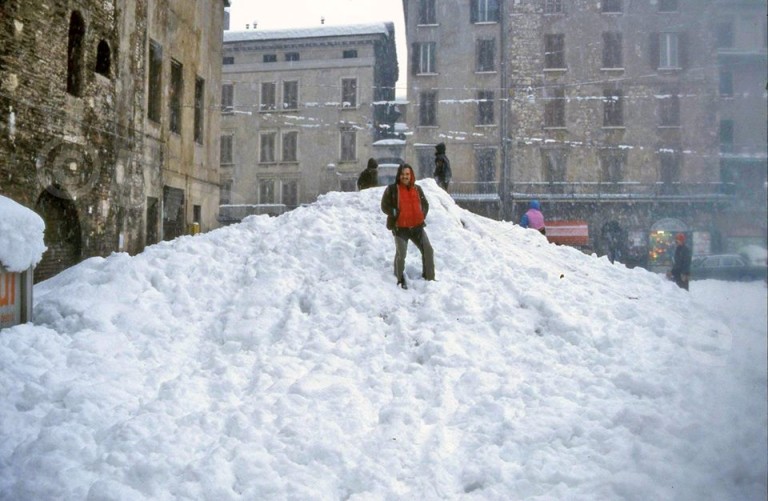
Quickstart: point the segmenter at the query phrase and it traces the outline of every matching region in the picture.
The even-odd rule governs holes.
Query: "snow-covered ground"
[[[276,218],[252,217],[239,225],[156,245],[135,257],[122,254],[88,260],[35,287],[34,323],[0,331],[0,500],[446,500],[765,500],[767,467],[766,284],[695,281],[688,294],[658,275],[552,245],[536,232],[482,218],[462,210],[429,179],[421,183],[431,203],[427,229],[435,251],[438,282],[422,282],[419,253],[411,246],[407,264],[410,290],[397,289],[392,272],[393,243],[378,207],[383,187],[358,193],[330,193],[314,204]]]

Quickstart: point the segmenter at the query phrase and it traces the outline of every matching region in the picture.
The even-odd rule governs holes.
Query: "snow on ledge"
[[[0,267],[11,272],[22,272],[39,263],[46,248],[44,241],[44,232],[45,226],[41,217],[33,211],[4,196],[0,195]]]

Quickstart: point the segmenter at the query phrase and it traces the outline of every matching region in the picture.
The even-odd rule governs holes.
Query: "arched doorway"
[[[45,223],[45,230],[44,241],[47,248],[40,262],[34,270],[34,283],[45,280],[70,267],[80,262],[82,246],[81,227],[76,207],[72,200],[52,194],[60,194],[64,192],[59,186],[54,186],[49,190],[44,191],[37,200],[35,210],[43,219]]]

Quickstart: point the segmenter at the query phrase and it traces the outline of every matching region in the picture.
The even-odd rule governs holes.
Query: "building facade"
[[[0,193],[36,211],[46,222],[45,242],[48,248],[35,272],[35,281],[43,280],[90,256],[105,256],[114,251],[140,252],[146,245],[187,232],[186,224],[195,221],[204,229],[215,227],[218,201],[218,117],[217,108],[220,92],[221,28],[226,1],[212,0],[197,2],[192,10],[184,0],[157,3],[144,0],[99,1],[87,0],[44,0],[37,2],[5,0],[0,5]]]
[[[724,248],[723,215],[735,206],[733,179],[721,175],[721,146],[723,139],[723,113],[742,114],[723,102],[719,64],[726,57],[717,45],[718,13],[742,18],[718,1],[658,0],[650,2],[566,0],[513,1],[509,0],[404,0],[406,32],[411,52],[408,95],[413,108],[409,125],[415,134],[407,155],[417,158],[426,173],[431,167],[428,152],[438,142],[446,142],[456,181],[450,191],[459,203],[487,215],[517,221],[532,199],[540,199],[551,229],[556,233],[558,225],[580,226],[588,237],[583,246],[604,255],[615,245],[627,263],[659,268],[668,265],[672,230],[690,234],[696,254]],[[765,152],[765,94],[752,87],[749,120],[761,125],[746,142]],[[747,72],[765,73],[765,39]],[[765,35],[765,16],[755,16],[752,30]],[[765,180],[765,157],[753,161]]]
[[[367,25],[331,26],[290,30],[225,32],[224,37],[223,62],[221,156],[222,193],[220,217],[222,222],[235,222],[250,214],[277,214],[316,199],[318,195],[334,190],[354,191],[357,177],[369,157],[378,157],[376,143],[389,137],[396,118],[394,98],[398,74],[393,23],[378,23]]]

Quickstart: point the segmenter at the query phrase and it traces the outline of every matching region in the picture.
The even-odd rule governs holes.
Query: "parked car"
[[[736,281],[766,280],[766,271],[768,267],[759,265],[753,265],[746,261],[741,255],[735,254],[724,254],[720,255],[716,255],[694,256],[691,267],[691,280],[704,279],[712,279]]]

